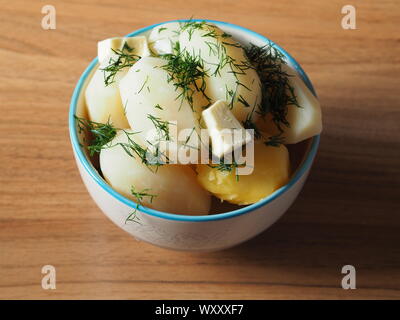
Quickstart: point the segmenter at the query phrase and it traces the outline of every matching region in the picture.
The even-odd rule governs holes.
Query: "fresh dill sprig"
[[[108,121],[105,123],[94,122],[81,117],[74,116],[77,124],[79,133],[84,132],[91,133],[93,137],[91,142],[86,146],[92,157],[95,153],[99,153],[102,149],[106,149],[118,146],[122,147],[125,152],[131,157],[134,158],[138,157],[152,172],[157,171],[158,167],[163,165],[170,160],[160,151],[157,145],[154,152],[150,147],[144,147],[133,139],[133,136],[140,132],[130,132],[124,129],[119,129],[115,127]],[[121,132],[125,134],[127,138],[127,142],[123,142],[113,143],[112,141],[117,134],[117,132]],[[160,124],[164,129],[164,125],[161,120]],[[155,121],[160,121],[157,117]],[[162,157],[166,158],[164,161]],[[155,146],[148,143],[153,147]]]
[[[109,61],[107,66],[101,69],[104,75],[104,82],[106,86],[107,86],[113,83],[118,72],[123,69],[131,66],[141,58],[140,56],[132,53],[133,49],[125,42],[122,48],[117,50],[111,49],[116,56],[110,57]]]
[[[141,92],[147,83],[149,79],[149,76],[146,76],[145,80],[141,87],[137,93],[138,94]]]
[[[203,29],[205,25],[207,25],[206,21],[195,21],[190,18],[189,20],[182,23],[180,27],[180,32],[187,31],[189,36],[189,41],[190,41],[195,30]]]
[[[209,167],[217,169],[218,171],[230,173],[234,170],[236,178],[237,182],[239,180],[239,176],[237,168],[245,166],[245,164],[238,164],[234,159],[231,161],[225,161],[224,157],[223,156],[220,160],[220,162],[216,164],[208,164]]]
[[[134,158],[138,157],[141,161],[144,164],[153,172],[157,171],[159,166],[165,165],[165,161],[160,157],[163,155],[160,151],[158,147],[153,152],[148,146],[144,147],[133,139],[133,136],[140,132],[129,132],[125,130],[121,130],[127,136],[127,142],[120,142],[113,144],[109,144],[103,147],[105,148],[109,148],[113,147],[118,146],[122,147],[125,152],[131,157]],[[147,142],[152,146],[153,146],[148,140]]]
[[[250,107],[250,105],[245,98],[241,95],[239,95],[238,100],[238,102],[242,103],[245,107]]]
[[[242,45],[232,39],[231,35],[225,32],[220,33],[217,27],[204,21],[194,21],[191,19],[181,25],[181,32],[186,31],[188,34],[190,40],[195,30],[202,30],[201,37],[204,38],[204,42],[208,48],[208,56],[214,56],[213,62],[209,61],[206,58],[201,62],[208,67],[207,73],[211,76],[221,76],[221,72],[224,68],[228,68],[226,72],[233,74],[235,76],[236,80],[234,87],[226,88],[226,99],[229,107],[232,109],[236,102],[246,104],[245,100],[239,98],[237,93],[240,86],[242,86],[251,92],[251,89],[244,85],[240,80],[239,75],[244,75],[249,68],[252,68],[247,61],[240,61],[231,56],[227,47],[242,48]],[[219,41],[215,41],[216,38]]]
[[[246,120],[242,122],[245,129],[249,129],[254,131],[254,137],[255,139],[259,139],[263,136],[260,130],[254,121],[252,119],[251,114],[250,112],[246,118]]]
[[[130,213],[126,219],[125,222],[126,224],[129,220],[130,221],[140,224],[140,219],[137,215],[137,211],[139,207],[139,205],[142,205],[142,202],[146,196],[150,198],[150,202],[151,204],[155,196],[156,198],[157,196],[158,195],[146,193],[151,189],[144,189],[140,191],[135,190],[134,186],[131,186],[131,194],[135,197],[136,203],[136,207],[133,212]]]
[[[148,114],[147,117],[153,124],[156,129],[158,133],[159,137],[160,140],[164,140],[168,141],[171,139],[169,129],[169,125],[171,125],[175,124],[167,121],[165,121],[158,117],[156,117],[150,114]]]
[[[282,127],[290,127],[290,124],[287,119],[288,106],[292,105],[300,107],[294,92],[294,88],[290,85],[289,80],[290,75],[285,72],[282,68],[282,65],[286,64],[283,54],[271,43],[261,47],[251,44],[244,49],[251,65],[256,71],[260,78],[262,89],[262,100],[258,111],[263,116],[264,116],[270,113],[273,121],[281,133],[284,131]]]
[[[188,102],[191,108],[193,109],[193,96],[197,90],[197,92],[201,92],[206,99],[211,103],[211,99],[205,94],[206,86],[205,78],[208,76],[205,70],[203,61],[200,57],[191,55],[185,50],[181,51],[177,46],[174,54],[166,54],[161,57],[166,60],[166,64],[161,67],[168,72],[168,82],[173,82],[176,89],[182,91],[178,95],[176,99],[181,99],[181,107],[184,100]]]
[[[223,158],[220,163],[215,165],[209,165],[210,167],[215,168],[220,171],[233,172],[231,171],[238,167],[237,163],[236,162],[230,163],[224,163],[224,162]]]
[[[150,198],[150,203],[152,203],[153,199],[158,196],[154,194],[149,194],[147,191],[151,190],[149,189],[144,189],[141,191],[136,191],[134,187],[135,186],[131,186],[131,194],[135,197],[136,201],[138,204],[142,204],[143,199],[146,197]]]
[[[188,136],[187,134],[185,141],[182,145],[182,146],[187,148],[189,149],[200,150],[200,148],[199,146],[195,146],[191,145],[188,144],[194,132],[195,134],[195,131],[201,143],[201,138],[196,131],[196,129],[197,128],[193,127],[189,134]]]
[[[78,117],[74,115],[78,128],[78,132],[81,133],[85,131],[91,133],[93,137],[92,141],[87,147],[91,156],[99,152],[115,137],[117,133],[117,129],[110,123],[110,120],[107,121],[107,123],[100,123],[88,120],[84,118]]]

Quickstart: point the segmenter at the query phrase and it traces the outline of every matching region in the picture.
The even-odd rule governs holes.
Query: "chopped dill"
[[[127,109],[128,99],[127,99],[123,107],[125,117],[127,114]]]
[[[146,76],[146,78],[144,82],[141,87],[137,93],[138,94],[142,91],[149,79],[149,76]]]
[[[154,194],[150,194],[146,192],[150,190],[151,189],[144,189],[141,191],[136,191],[134,187],[132,185],[131,188],[131,192],[132,194],[135,198],[137,202],[137,203],[141,204],[143,199],[146,197],[148,197],[150,198],[150,202],[151,204],[154,198],[158,196]]]
[[[219,163],[217,164],[208,164],[209,167],[214,168],[222,172],[232,173],[230,172],[234,171],[235,173],[236,179],[238,182],[239,178],[238,172],[237,168],[242,166],[244,165],[239,164],[234,160],[231,162],[229,164],[227,160],[225,164],[225,159],[223,158],[221,158]]]
[[[190,19],[182,24],[181,25],[180,32],[187,31],[189,36],[189,41],[190,41],[195,30],[203,29],[204,26],[207,25],[206,21],[195,21],[191,19]]]
[[[235,47],[238,48],[242,48],[242,45],[238,43],[234,42],[227,42],[223,41],[222,44]]]
[[[159,105],[161,104],[158,104],[154,106],[154,108],[162,110],[165,110]]]
[[[105,146],[116,136],[117,130],[110,122],[110,120],[107,121],[107,123],[100,123],[81,118],[74,115],[78,128],[78,132],[81,133],[85,131],[92,133],[93,138],[90,145],[87,146],[89,152],[91,157],[96,153],[100,152],[103,147]]]
[[[241,86],[248,90],[249,91],[253,91],[251,89],[242,83],[238,81],[236,81],[237,86]]]
[[[201,36],[204,37],[208,37],[217,38],[217,36],[218,36],[216,31],[213,27],[212,30],[210,30]]]
[[[255,139],[259,139],[262,138],[262,134],[261,132],[255,123],[251,118],[252,118],[252,113],[249,113],[245,121],[242,122],[245,129],[249,129],[254,130],[254,137]]]
[[[291,127],[286,117],[287,115],[288,106],[292,105],[300,107],[295,96],[293,87],[289,84],[289,75],[282,69],[282,65],[286,63],[284,56],[271,42],[270,44],[261,47],[251,44],[245,48],[247,56],[252,65],[259,75],[262,86],[262,100],[259,108],[259,112],[263,117],[270,112],[273,121],[281,133],[283,132],[283,127]],[[280,139],[273,139],[273,141],[268,143],[279,143]]]
[[[173,125],[174,124],[167,121],[165,121],[160,118],[154,116],[150,114],[148,114],[147,117],[153,124],[156,129],[158,133],[159,137],[160,140],[164,140],[168,141],[171,139],[169,131],[169,125]]]
[[[120,142],[113,144],[108,144],[102,148],[109,148],[113,147],[118,146],[122,147],[125,152],[131,157],[134,158],[138,157],[141,161],[144,164],[153,172],[157,171],[159,166],[161,166],[165,164],[161,157],[162,155],[160,152],[159,148],[156,148],[156,151],[151,151],[149,147],[144,147],[135,141],[132,137],[140,132],[129,132],[125,130],[121,131],[127,136],[127,142]]]
[[[225,32],[223,32],[222,36],[221,34],[222,38],[230,38],[233,36]]]
[[[110,57],[109,61],[107,66],[101,69],[104,75],[104,82],[106,86],[107,86],[113,83],[118,72],[123,69],[129,67],[133,66],[134,63],[138,61],[141,57],[135,54],[132,54],[133,49],[125,42],[122,49],[116,49],[118,50],[110,49],[117,55]]]
[[[197,90],[197,92],[201,92],[206,99],[211,102],[210,98],[205,94],[206,86],[205,77],[208,76],[205,70],[203,61],[200,57],[192,56],[188,52],[179,50],[179,46],[176,46],[174,54],[166,54],[161,57],[166,60],[166,64],[162,68],[168,72],[168,82],[172,81],[176,89],[182,91],[178,95],[176,99],[181,99],[181,107],[184,100],[188,102],[191,108],[193,109],[193,96]]]
[[[157,195],[146,193],[151,189],[144,189],[141,191],[136,191],[134,187],[135,186],[131,186],[131,194],[135,197],[136,203],[136,207],[133,212],[130,213],[126,219],[125,222],[126,223],[129,221],[134,222],[140,224],[140,219],[137,215],[137,211],[139,207],[139,205],[142,205],[142,202],[145,197],[149,197],[150,199],[150,203],[152,203],[154,197],[158,196]]]
[[[158,29],[158,34],[159,34],[163,31],[169,29],[165,27],[162,27]]]
[[[190,133],[186,138],[185,141],[182,145],[184,147],[188,147],[186,148],[198,150],[200,149],[200,147],[196,147],[188,144],[188,143],[190,140],[192,136],[195,131],[195,127],[193,127]]]
[[[161,152],[157,145],[154,152],[150,147],[144,147],[138,143],[132,137],[140,132],[130,132],[124,129],[119,129],[115,127],[108,121],[105,123],[99,123],[75,116],[78,128],[78,132],[80,133],[84,131],[91,133],[93,137],[87,147],[90,154],[92,157],[95,153],[99,153],[102,149],[106,149],[119,146],[131,157],[134,158],[138,157],[152,172],[157,171],[158,167],[163,165],[170,160]],[[127,138],[127,142],[112,143],[113,138],[117,135],[117,132],[123,132]],[[165,128],[166,123],[157,118],[153,119],[161,131],[169,129]],[[167,136],[169,140],[169,134]]]
[[[242,48],[242,45],[233,40],[231,35],[225,32],[221,34],[214,25],[208,24],[204,21],[193,21],[191,19],[182,25],[181,26],[181,32],[184,31],[188,32],[190,40],[195,30],[202,30],[201,37],[205,38],[204,42],[208,49],[208,56],[216,56],[216,62],[205,61],[208,59],[202,60],[203,68],[205,63],[208,67],[207,73],[211,76],[221,76],[221,72],[224,68],[228,68],[227,72],[233,74],[236,79],[235,87],[226,88],[226,99],[229,107],[232,109],[236,102],[242,103],[246,106],[246,101],[238,96],[237,92],[240,86],[242,86],[251,92],[251,89],[241,82],[238,75],[244,75],[248,69],[253,68],[247,61],[238,61],[229,54],[227,47],[231,46],[237,48]],[[216,38],[220,41],[215,41]]]
[[[238,102],[242,103],[245,107],[249,107],[250,105],[245,99],[242,95],[239,95],[238,100]]]

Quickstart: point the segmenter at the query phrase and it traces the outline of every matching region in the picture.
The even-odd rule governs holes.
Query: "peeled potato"
[[[290,169],[289,154],[287,149],[283,144],[278,147],[267,146],[260,142],[255,142],[255,151],[254,171],[249,175],[241,175],[237,177],[233,169],[231,172],[217,170],[207,165],[197,165],[198,179],[199,183],[207,190],[219,198],[238,205],[246,205],[254,203],[266,197],[287,183],[290,175]]]
[[[127,134],[121,131],[111,142],[111,147],[101,150],[100,157],[100,166],[104,177],[109,184],[117,191],[126,197],[131,199],[137,202],[137,198],[130,193],[132,186],[136,192],[144,192],[155,196],[151,202],[150,197],[144,196],[141,202],[144,205],[161,211],[178,214],[197,215],[208,214],[210,207],[211,196],[198,184],[195,173],[189,166],[173,165],[165,165],[158,167],[158,170],[152,172],[142,161],[138,156],[134,158],[128,155],[126,152],[118,143],[128,143]],[[139,144],[140,139],[135,135],[129,136]],[[134,132],[131,130],[126,132]]]
[[[129,68],[124,68],[116,74],[113,82],[107,86],[105,82],[103,69],[112,61],[115,61],[119,58],[115,51],[124,50],[124,45],[128,45],[131,51],[127,51],[127,53],[136,55],[142,57],[151,55],[147,43],[147,39],[142,36],[137,37],[120,37],[103,40],[98,43],[98,57],[100,65],[90,80],[87,88],[85,92],[86,103],[90,120],[101,123],[105,123],[109,120],[116,128],[129,128],[129,124],[126,118],[120,95],[118,84],[119,82],[127,72]]]
[[[116,82],[113,83],[107,86],[104,83],[104,78],[103,71],[97,69],[90,81],[85,92],[85,96],[87,108],[90,120],[101,123],[105,123],[109,120],[116,128],[129,128],[129,124],[125,116],[117,83],[124,73],[123,71],[116,75]]]
[[[173,81],[169,81],[169,76],[167,71],[162,68],[166,63],[164,59],[153,57],[144,57],[132,67],[124,78],[120,82],[120,91],[127,118],[132,129],[141,132],[139,134],[144,141],[148,140],[157,143],[157,138],[154,134],[156,130],[154,123],[149,117],[155,117],[170,123],[176,122],[168,126],[171,137],[171,148],[173,148],[179,134],[180,136],[180,141],[197,148],[197,133],[199,129],[199,124],[197,115],[186,100],[178,96],[182,93],[182,89],[175,86]],[[194,135],[192,130],[196,130]]]
[[[148,38],[150,47],[153,52],[158,55],[169,54],[173,53],[174,45],[178,41],[180,29],[180,24],[177,22],[170,22],[172,23],[167,23],[157,26],[153,28]]]
[[[286,117],[291,127],[282,126],[284,141],[285,144],[294,144],[307,139],[313,136],[320,134],[322,130],[322,117],[320,105],[318,100],[307,87],[302,79],[291,69],[286,65],[282,65],[283,70],[290,75],[289,80],[290,85],[294,88],[294,93],[301,108],[290,104],[288,107],[288,112]],[[275,134],[281,133],[272,120],[272,116],[268,115],[265,119],[259,119],[259,127],[263,130]]]
[[[245,121],[251,112],[254,120],[258,117],[258,113],[252,111],[258,109],[258,106],[261,102],[261,87],[260,80],[255,70],[247,67],[248,60],[243,50],[238,43],[216,26],[204,23],[199,23],[196,28],[189,25],[180,33],[179,41],[181,50],[185,50],[192,55],[203,59],[209,77],[206,78],[206,93],[213,103],[218,100],[223,100],[227,102],[236,118],[240,121]],[[223,63],[231,58],[232,63]]]

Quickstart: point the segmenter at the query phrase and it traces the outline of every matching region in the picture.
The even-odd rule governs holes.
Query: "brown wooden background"
[[[341,0],[329,1],[306,0],[296,1],[225,1],[211,0],[192,2],[185,0],[155,1],[92,0],[42,1],[0,0],[0,294],[0,298],[159,298],[164,299],[187,298],[257,298],[322,298],[400,298],[400,246],[399,188],[400,126],[399,107],[400,39],[398,28],[400,9],[398,1]],[[319,154],[309,180],[297,201],[282,219],[265,233],[238,247],[223,252],[196,254],[168,251],[137,242],[106,219],[89,197],[81,181],[73,159],[68,133],[67,118],[70,97],[80,74],[95,55],[97,40],[128,33],[149,24],[193,15],[197,18],[208,18],[232,22],[264,34],[284,47],[300,62],[314,83],[323,105],[324,127]],[[357,290],[341,290],[341,266],[352,263],[357,269]],[[41,27],[41,7],[46,4],[55,5],[57,12],[57,30],[44,31]],[[47,263],[57,268],[57,290],[46,291],[41,288],[41,267]],[[341,7],[351,3],[357,7],[357,30],[342,30],[341,25]]]

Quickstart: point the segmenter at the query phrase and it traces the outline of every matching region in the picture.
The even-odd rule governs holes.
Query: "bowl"
[[[96,57],[81,76],[76,86],[71,100],[69,116],[69,130],[74,156],[82,179],[89,193],[95,202],[105,215],[119,227],[127,232],[138,240],[144,241],[160,247],[178,250],[201,251],[214,251],[229,248],[250,239],[267,229],[284,214],[294,201],[303,187],[310,170],[319,145],[319,136],[315,136],[303,143],[303,157],[297,162],[297,167],[288,183],[267,197],[254,204],[239,208],[223,213],[199,216],[181,215],[163,212],[139,205],[133,201],[121,195],[108,185],[91,162],[88,154],[81,146],[83,142],[75,123],[74,116],[86,116],[85,109],[84,92],[98,62]],[[265,37],[251,30],[229,23],[211,20],[204,20],[216,25],[233,36],[242,44],[252,43],[259,46],[269,43],[274,44],[285,56],[289,66],[297,72],[311,91],[315,94],[312,84],[298,63],[283,49]],[[147,35],[156,24],[132,32],[128,36]],[[136,209],[136,222],[126,222],[126,217]]]

